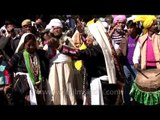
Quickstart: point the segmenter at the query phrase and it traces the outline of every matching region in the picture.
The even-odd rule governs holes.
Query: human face
[[[84,24],[79,20],[77,20],[77,26],[76,24],[77,30],[81,33],[83,33],[84,29]]]
[[[128,34],[131,35],[135,33],[136,31],[136,27],[132,26],[130,27],[128,27],[127,30]]]
[[[86,38],[86,42],[87,46],[91,46],[93,43],[94,40],[89,34]]]
[[[157,32],[158,28],[158,24],[156,20],[154,21],[153,21],[152,25],[149,29],[149,31],[154,32],[154,33]]]
[[[7,25],[6,28],[9,34],[14,28],[14,25],[10,24],[11,25]]]
[[[52,27],[52,29],[51,33],[55,36],[60,36],[62,33],[62,28],[60,27]]]
[[[43,40],[45,41],[50,39],[51,37],[47,34],[49,33],[45,33],[42,37]]]
[[[27,33],[31,33],[32,29],[32,25],[30,24],[26,25],[25,25],[22,27],[24,32]]]
[[[122,28],[120,29],[124,29],[126,22],[124,22],[118,21],[117,23],[117,27]]]
[[[28,51],[26,52],[33,53],[34,53],[36,49],[36,41],[31,39],[29,40],[28,40],[27,44],[26,42],[24,48]]]

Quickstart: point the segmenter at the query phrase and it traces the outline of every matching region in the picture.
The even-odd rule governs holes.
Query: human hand
[[[139,64],[137,62],[135,65],[134,63],[134,68],[136,69],[140,69],[138,68]]]
[[[4,88],[4,92],[6,95],[6,93],[9,88],[11,88],[11,86],[10,85],[6,85]]]
[[[58,41],[57,42],[54,38],[50,38],[48,41],[48,45],[52,46],[52,47],[57,49],[59,46],[60,45]]]
[[[117,49],[116,50],[117,56],[120,56],[121,54],[121,49],[119,48]]]
[[[84,25],[80,22],[82,21],[77,21],[77,26],[76,24],[77,30],[81,33],[85,32],[84,31]]]

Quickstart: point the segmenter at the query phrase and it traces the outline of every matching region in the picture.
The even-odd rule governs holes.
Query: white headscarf
[[[18,45],[16,51],[15,49],[15,53],[17,53],[23,49],[24,40],[27,35],[31,34],[33,33],[24,33],[21,37],[21,38]]]
[[[116,78],[116,68],[115,70],[114,60],[112,56],[112,49],[111,49],[109,41],[107,36],[105,32],[105,29],[102,23],[101,22],[101,21],[94,22],[94,19],[90,21],[87,24],[87,26],[90,32],[94,37],[102,49],[104,55],[106,67],[107,72],[108,76],[108,82],[111,84],[115,84],[117,79]]]

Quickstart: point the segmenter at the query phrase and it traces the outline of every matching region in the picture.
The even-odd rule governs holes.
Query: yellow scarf
[[[82,67],[82,60],[78,60],[76,61],[75,61],[74,65],[77,70],[80,71]],[[83,50],[87,48],[85,44],[83,43],[80,47],[80,48],[78,49]]]
[[[152,15],[137,15],[137,16],[134,21],[134,22],[138,22],[141,21],[143,25],[144,29],[143,27],[143,34],[146,34],[148,32],[148,28],[150,28],[153,23],[154,20],[158,20],[156,18],[156,16]]]

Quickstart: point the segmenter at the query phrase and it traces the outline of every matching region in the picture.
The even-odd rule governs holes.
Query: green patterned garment
[[[27,70],[29,74],[29,76],[31,79],[34,86],[36,84],[35,80],[36,82],[33,70],[31,67],[30,60],[30,56],[28,52],[27,53],[26,48],[23,53],[24,57]],[[39,68],[39,73],[38,80],[41,81],[42,79],[40,67]],[[40,65],[39,58],[38,60],[38,65]]]
[[[137,102],[141,104],[148,105],[156,105],[160,104],[160,90],[155,91],[151,92],[141,91],[143,90],[139,89],[135,82],[133,82],[132,87],[130,93],[131,97],[133,97],[133,99]]]

